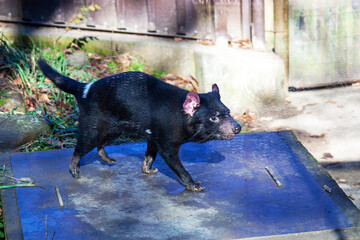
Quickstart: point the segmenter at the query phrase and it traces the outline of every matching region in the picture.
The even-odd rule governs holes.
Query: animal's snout
[[[233,133],[236,134],[240,133],[241,129],[241,126],[237,123],[235,122],[233,129]]]

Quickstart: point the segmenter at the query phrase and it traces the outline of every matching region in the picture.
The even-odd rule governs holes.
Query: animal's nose
[[[241,129],[241,126],[238,124],[236,124],[233,129],[233,132],[236,134],[240,133]]]

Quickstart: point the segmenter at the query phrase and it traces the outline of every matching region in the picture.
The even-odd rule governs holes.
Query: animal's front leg
[[[157,168],[153,168],[152,165],[156,157],[157,153],[157,148],[155,144],[150,140],[148,140],[147,150],[145,154],[144,160],[142,164],[142,171],[146,174],[154,174],[158,172],[158,170]]]
[[[168,148],[168,149],[161,151],[162,150],[159,151],[161,155],[167,164],[177,175],[182,183],[183,183],[187,190],[199,192],[204,190],[204,187],[201,186],[199,182],[194,182],[191,176],[186,170],[182,164],[178,155],[179,148]]]

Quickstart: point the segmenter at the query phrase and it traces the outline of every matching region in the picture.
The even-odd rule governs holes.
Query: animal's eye
[[[210,117],[210,121],[213,122],[219,122],[219,117],[215,116],[211,116],[213,117]]]

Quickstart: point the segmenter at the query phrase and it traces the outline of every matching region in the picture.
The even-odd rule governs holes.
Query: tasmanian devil
[[[240,126],[230,115],[230,110],[220,101],[219,88],[215,83],[212,87],[212,92],[201,94],[187,91],[166,83],[154,77],[141,72],[127,72],[104,78],[95,82],[84,84],[62,75],[57,72],[48,65],[45,60],[39,59],[38,65],[46,77],[50,79],[62,90],[75,96],[78,104],[80,113],[79,120],[79,132],[77,142],[69,168],[74,178],[80,178],[80,159],[89,152],[96,147],[101,159],[109,164],[113,164],[115,160],[109,157],[104,149],[109,141],[125,133],[138,136],[144,136],[147,140],[147,149],[142,166],[142,171],[147,174],[157,173],[158,169],[151,167],[158,152],[167,164],[177,175],[186,188],[192,191],[200,191],[204,189],[198,182],[194,182],[192,178],[182,165],[178,155],[180,146],[187,142],[195,142],[200,143],[212,140],[230,140],[242,130]]]

